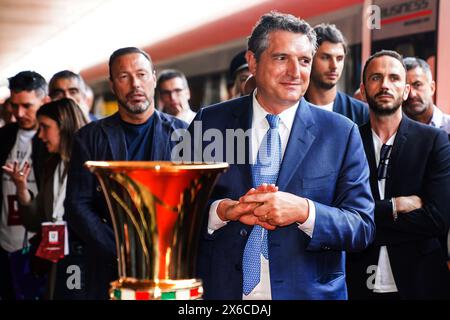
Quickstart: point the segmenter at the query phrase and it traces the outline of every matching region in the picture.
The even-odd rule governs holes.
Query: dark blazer
[[[375,199],[375,221],[377,230],[374,244],[362,253],[348,255],[347,272],[350,299],[370,298],[372,294],[368,289],[366,283],[369,276],[366,269],[372,265],[377,265],[380,246],[387,246],[388,255],[395,281],[402,299],[420,299],[449,298],[450,283],[448,271],[438,237],[445,234],[448,227],[450,208],[450,144],[444,131],[413,121],[403,115],[393,146],[385,191],[385,200],[380,200],[378,188],[376,164],[370,123],[363,125],[360,129],[371,173],[370,178],[372,192]],[[397,221],[393,220],[391,197],[417,195],[424,201],[423,207],[406,214],[399,214]]]
[[[7,158],[13,147],[16,140],[19,127],[17,123],[12,123],[0,128],[0,137],[1,141],[0,146],[0,167],[5,165]],[[45,146],[40,139],[39,140],[36,133],[32,140],[32,152],[31,156],[33,164],[33,169],[38,189],[40,185],[40,181],[45,163],[49,156],[49,155]],[[4,184],[0,183],[0,196],[2,193],[2,188]],[[3,197],[0,197],[0,209],[2,205]]]
[[[89,160],[107,160],[114,161],[127,159],[127,153],[125,135],[120,124],[120,115],[116,113],[110,117],[90,123],[78,131],[75,138],[69,170],[65,206],[66,214],[65,218],[70,226],[85,243],[87,256],[86,267],[87,278],[86,282],[88,299],[104,299],[108,298],[109,283],[118,277],[117,266],[116,245],[110,217],[105,199],[97,179],[82,165]],[[187,123],[155,110],[151,158],[147,160],[170,160],[173,143],[170,138],[173,131],[179,128],[187,128]]]
[[[373,203],[368,179],[369,172],[357,126],[347,119],[337,114],[310,107],[306,100],[302,99],[298,108],[277,181],[280,190],[311,199],[315,203],[316,217],[312,239],[294,224],[268,232],[272,299],[347,299],[345,279],[345,250],[352,251],[364,250],[374,236]],[[206,299],[242,299],[242,260],[244,248],[252,227],[236,221],[232,222],[209,235],[207,231],[208,214],[206,211],[204,226],[200,241],[198,265],[198,276],[203,280]],[[194,121],[202,121],[202,130],[215,129],[225,134],[226,129],[250,129],[252,117],[252,96],[246,96],[200,110]],[[250,163],[246,160],[246,164],[232,164],[227,172],[221,175],[211,197],[211,201],[226,198],[237,199],[253,187]],[[235,143],[234,149],[235,159],[243,154],[244,150],[237,150]],[[244,156],[248,158],[250,145],[246,143]],[[192,122],[190,129],[192,134],[199,123]],[[203,142],[202,150],[209,142]],[[225,143],[223,154],[227,151]]]
[[[338,91],[333,105],[333,111],[340,114],[345,116],[354,122],[359,126],[364,124],[369,121],[369,110],[367,104],[358,100],[353,98],[346,94]]]
[[[450,229],[447,233],[447,234],[440,238],[443,247],[444,253],[444,254],[447,258],[449,271],[450,271],[450,258],[448,242],[448,237],[450,236],[448,233],[450,233]],[[450,142],[450,133],[448,136]]]

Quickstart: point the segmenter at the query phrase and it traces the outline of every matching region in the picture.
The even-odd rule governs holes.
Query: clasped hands
[[[264,228],[269,230],[273,230],[277,227],[285,226],[296,222],[300,223],[304,223],[308,217],[309,213],[309,206],[306,199],[290,193],[279,191],[277,186],[273,184],[263,184],[258,187],[250,189],[246,194],[240,197],[238,201],[229,199],[225,199],[220,202],[217,208],[217,213],[220,219],[224,221],[237,221],[249,225],[259,225]]]

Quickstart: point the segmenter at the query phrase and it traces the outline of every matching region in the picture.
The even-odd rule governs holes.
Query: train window
[[[372,32],[372,53],[376,52],[383,49],[394,50],[405,56],[416,56],[426,60],[436,56],[437,40],[437,22],[438,0],[378,0],[373,3],[381,7],[381,29],[374,29]]]
[[[405,57],[410,56],[415,56],[427,60],[431,58],[436,56],[437,51],[437,33],[434,31],[425,33],[417,34],[394,38],[384,40],[375,42],[372,43],[372,54],[382,49],[386,49],[393,50],[397,51]],[[434,68],[432,68],[434,74]]]

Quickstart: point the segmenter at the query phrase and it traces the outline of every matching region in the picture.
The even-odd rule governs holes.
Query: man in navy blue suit
[[[254,28],[248,42],[247,61],[258,86],[253,94],[205,108],[200,111],[190,129],[195,138],[197,160],[223,160],[231,164],[229,170],[220,177],[213,191],[201,236],[197,268],[199,277],[203,279],[206,299],[347,299],[345,277],[345,251],[357,251],[365,249],[374,237],[373,204],[368,178],[369,172],[357,126],[349,120],[337,114],[310,107],[303,97],[308,85],[316,41],[312,28],[304,21],[291,15],[272,12],[262,16]],[[226,136],[222,149],[218,147],[219,137],[210,144],[211,136],[218,132]],[[241,144],[229,136],[234,133],[236,138],[246,132],[250,137]]]
[[[172,145],[170,138],[175,129],[188,127],[184,122],[154,109],[154,94],[156,83],[155,71],[150,56],[145,52],[133,46],[116,50],[110,57],[109,64],[111,87],[118,101],[119,111],[104,119],[90,123],[78,131],[75,137],[68,177],[65,205],[65,217],[69,225],[84,242],[86,249],[86,290],[88,299],[108,299],[109,283],[118,277],[116,247],[112,225],[105,199],[97,179],[82,165],[89,160],[170,160]]]
[[[345,59],[347,52],[347,44],[345,39],[341,32],[335,25],[325,24],[320,24],[314,27],[317,38],[318,48],[313,60],[311,75],[311,81],[305,96],[308,102],[317,107],[344,115],[358,125],[365,124],[369,119],[369,111],[366,104],[349,96],[342,92],[338,91],[336,86],[341,76],[344,69]]]
[[[395,51],[382,50],[369,57],[364,67],[361,91],[370,107],[370,122],[360,128],[362,138],[371,173],[370,178],[372,193],[375,199],[375,221],[377,230],[374,242],[363,252],[349,254],[347,263],[349,295],[350,299],[450,299],[450,277],[439,238],[447,234],[449,222],[450,203],[448,199],[450,192],[450,145],[445,131],[410,120],[402,112],[402,104],[408,97],[410,86],[406,82],[406,69],[401,56]]]

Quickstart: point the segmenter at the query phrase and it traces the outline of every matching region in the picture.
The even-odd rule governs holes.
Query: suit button
[[[247,235],[247,230],[243,229],[241,229],[239,233],[242,237],[246,237]]]
[[[99,184],[96,188],[97,191],[100,192],[102,191],[101,187]]]

